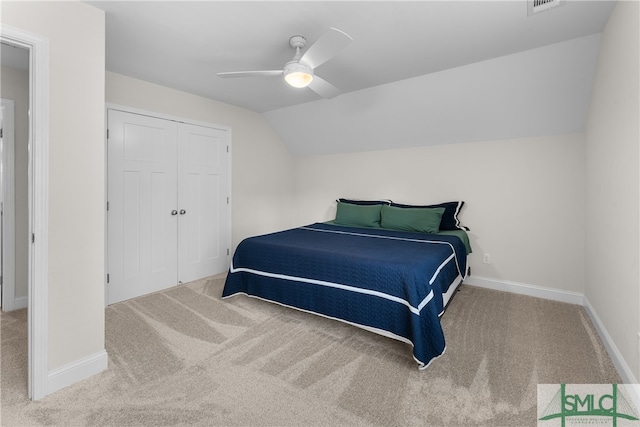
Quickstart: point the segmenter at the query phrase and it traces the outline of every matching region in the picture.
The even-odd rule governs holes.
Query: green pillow
[[[444,208],[405,208],[383,205],[381,211],[381,227],[391,229],[407,231],[414,231],[433,234],[438,233],[442,216],[445,210]]]
[[[351,226],[368,227],[374,227],[379,228],[381,219],[381,209],[382,205],[360,205],[338,202],[335,221],[336,224]]]

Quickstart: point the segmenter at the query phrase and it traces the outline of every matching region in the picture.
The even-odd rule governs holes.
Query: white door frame
[[[0,179],[2,183],[2,280],[2,311],[11,311],[16,309],[15,298],[15,189],[14,173],[15,117],[15,104],[13,100],[2,98],[0,102],[2,106],[2,126],[3,130],[1,152],[2,150],[2,170]]]
[[[28,191],[29,235],[33,239],[28,251],[28,390],[30,399],[37,400],[48,394],[48,229],[48,209],[49,129],[49,44],[48,39],[22,30],[4,25],[0,25],[0,41],[29,50],[29,126]]]

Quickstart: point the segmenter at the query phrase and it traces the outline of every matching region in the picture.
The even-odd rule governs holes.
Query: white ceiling
[[[293,154],[298,156],[355,152],[471,142],[490,141],[583,133],[587,118],[601,35],[596,34],[547,46],[345,94],[337,98],[287,107],[263,113],[270,125]],[[426,158],[425,168],[430,164]]]
[[[351,1],[280,1],[194,1],[88,1],[94,6],[106,11],[106,64],[107,70],[243,107],[258,112],[265,112],[322,100],[308,89],[292,89],[280,78],[220,79],[216,72],[279,69],[294,56],[287,39],[293,35],[304,35],[311,43],[330,27],[339,28],[352,36],[354,41],[330,61],[316,69],[316,73],[347,93],[442,71],[601,32],[615,3],[611,1],[565,1],[556,8],[528,17],[526,0],[507,1]]]

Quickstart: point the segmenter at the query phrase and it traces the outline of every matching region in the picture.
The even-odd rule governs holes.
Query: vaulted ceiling
[[[523,128],[501,131],[497,117],[486,117],[477,136],[472,129],[458,136],[455,131],[488,103],[491,116],[513,111],[513,88],[528,87],[523,95],[532,96],[536,106],[558,102],[554,97],[572,98],[560,106],[584,113],[594,70],[599,40],[595,35],[601,32],[616,2],[608,1],[562,1],[558,7],[528,17],[526,0],[506,1],[317,1],[194,1],[88,1],[92,5],[106,11],[106,65],[108,70],[263,113],[294,154],[303,155],[507,137],[530,136]],[[304,35],[311,44],[332,26],[347,32],[354,40],[329,61],[317,68],[315,72],[342,91],[342,95],[325,101],[309,89],[293,89],[280,78],[219,79],[217,72],[279,69],[294,56],[288,42],[291,35]],[[581,124],[570,117],[571,124],[564,128],[553,123],[543,124],[538,133],[570,132]],[[421,141],[416,141],[431,113],[433,131]],[[533,72],[543,73],[543,80],[530,82]],[[545,90],[545,82],[553,81],[555,73],[561,80]],[[371,141],[353,141],[361,131]],[[379,133],[380,119],[385,118],[387,131]],[[404,141],[392,137],[396,131],[414,129],[400,134]],[[527,115],[525,99],[521,113]],[[548,93],[550,99],[536,99]],[[416,115],[416,107],[424,112]],[[448,128],[454,135],[446,136]]]

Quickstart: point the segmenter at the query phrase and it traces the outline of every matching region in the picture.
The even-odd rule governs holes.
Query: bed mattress
[[[376,229],[357,228],[317,223],[293,229],[249,238],[242,241],[235,252],[223,292],[223,299],[238,294],[243,294],[345,322],[411,344],[415,361],[423,368],[445,351],[446,345],[439,318],[456,287],[461,283],[467,270],[466,246],[457,236],[428,234]]]

